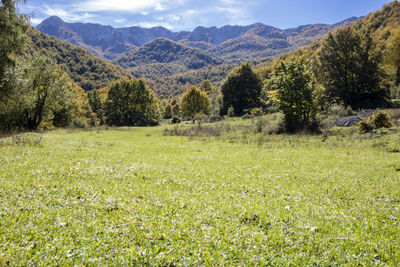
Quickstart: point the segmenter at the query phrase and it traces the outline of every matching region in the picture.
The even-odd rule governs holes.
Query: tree
[[[107,118],[106,121],[108,125],[125,126],[138,126],[157,125],[161,118],[161,113],[158,100],[150,89],[146,85],[144,80],[141,79],[137,80],[121,80],[114,83],[109,90],[106,103],[105,114]]]
[[[365,30],[358,33],[350,27],[346,28],[337,30],[334,34],[329,33],[327,38],[324,40],[323,45],[319,53],[319,61],[318,72],[320,79],[325,87],[327,96],[332,100],[337,100],[342,101],[346,106],[350,106],[354,108],[360,108],[368,105],[372,105],[386,96],[387,92],[380,85],[382,77],[382,72],[379,66],[382,58],[375,48],[375,44],[372,39],[370,32]]]
[[[183,115],[192,119],[197,115],[202,113],[208,115],[209,115],[210,111],[210,102],[208,97],[206,93],[200,90],[194,86],[193,86],[183,94],[181,100],[180,105],[182,112]]]
[[[63,110],[67,111],[73,107],[75,96],[73,92],[75,85],[66,73],[58,69],[58,66],[50,59],[38,54],[18,60],[16,66],[10,74],[14,81],[12,85],[13,89],[4,100],[0,104],[0,118],[2,118],[1,128],[4,130],[10,130],[14,128],[22,128],[32,130],[36,130],[42,122],[53,122],[55,117],[58,121],[62,121],[59,116]]]
[[[400,86],[400,31],[395,31],[391,36],[389,39],[388,51],[387,56],[387,60],[390,66],[394,71],[394,81],[396,86]]]
[[[13,0],[1,0],[0,11],[0,81],[0,92],[5,90],[6,83],[4,80],[7,70],[15,65],[16,58],[18,53],[22,52],[24,47],[26,38],[25,33],[28,27],[27,20],[27,16],[22,15],[17,13],[16,6],[19,1]]]
[[[209,95],[214,94],[216,90],[215,89],[212,85],[210,81],[208,80],[204,80],[200,85],[199,89],[202,91],[206,92]]]
[[[179,103],[175,103],[175,105],[173,105],[172,110],[173,116],[175,116],[179,117],[181,114],[181,108]]]
[[[221,115],[226,115],[229,107],[232,106],[236,115],[242,115],[245,111],[260,105],[260,97],[262,85],[261,81],[257,75],[253,71],[249,63],[246,63],[235,69],[229,74],[227,79],[222,86],[223,101],[223,105],[221,111]]]
[[[2,0],[0,8],[0,81],[0,101],[2,96],[4,97],[5,91],[11,89],[9,85],[9,79],[7,79],[7,73],[15,64],[18,54],[23,51],[25,45],[26,39],[25,33],[28,27],[27,21],[28,17],[20,14],[16,10],[16,6],[19,1],[11,0]]]
[[[169,103],[167,103],[164,109],[164,119],[171,119],[173,114],[173,109],[171,104]]]
[[[300,130],[315,130],[317,107],[317,98],[318,94],[310,67],[303,57],[286,62],[281,62],[277,68],[271,82],[272,89],[277,90],[277,96],[279,107],[284,115],[285,129],[289,132],[294,132]]]
[[[92,90],[87,93],[89,103],[93,112],[96,113],[97,118],[99,119],[101,124],[105,123],[104,122],[104,104],[102,98],[97,90]]]
[[[26,91],[23,95],[26,100],[26,106],[24,110],[24,114],[26,119],[26,127],[31,130],[36,130],[42,121],[48,117],[52,117],[57,110],[70,108],[72,106],[72,102],[73,97],[72,92],[74,85],[72,81],[65,72],[58,69],[58,67],[54,61],[41,55],[34,55],[32,59],[27,59],[32,63],[25,62],[26,65],[31,65],[25,71],[26,82],[24,85]]]

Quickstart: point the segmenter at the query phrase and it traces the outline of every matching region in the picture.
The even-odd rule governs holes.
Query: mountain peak
[[[39,25],[46,24],[53,24],[53,25],[55,24],[60,25],[58,24],[63,24],[65,23],[60,17],[56,16],[51,16],[42,21]]]

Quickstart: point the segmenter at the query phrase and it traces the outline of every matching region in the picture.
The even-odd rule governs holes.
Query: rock
[[[361,121],[361,118],[357,116],[352,116],[348,117],[345,117],[337,119],[333,124],[333,126],[344,127],[349,127]]]

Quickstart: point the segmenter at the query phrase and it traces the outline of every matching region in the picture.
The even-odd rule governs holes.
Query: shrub
[[[359,132],[363,134],[367,133],[371,131],[372,131],[373,127],[368,123],[364,121],[363,121],[359,123]]]
[[[229,117],[234,117],[235,116],[235,112],[233,106],[231,106],[228,108],[227,115]]]
[[[375,129],[380,128],[389,128],[393,125],[392,124],[389,117],[386,113],[380,112],[378,112],[369,117],[369,119],[368,119]]]
[[[181,121],[178,117],[174,116],[171,121],[172,124],[176,124],[181,122]]]

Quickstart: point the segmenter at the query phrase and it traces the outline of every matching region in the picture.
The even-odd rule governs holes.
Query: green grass
[[[368,265],[378,264],[395,266],[400,264],[400,152],[400,133],[394,132],[378,135],[289,136],[246,133],[227,133],[218,137],[198,138],[163,136],[163,126],[154,128],[129,128],[95,131],[75,131],[59,130],[39,135],[3,140],[0,146],[0,265],[115,265],[138,264],[161,265]]]

